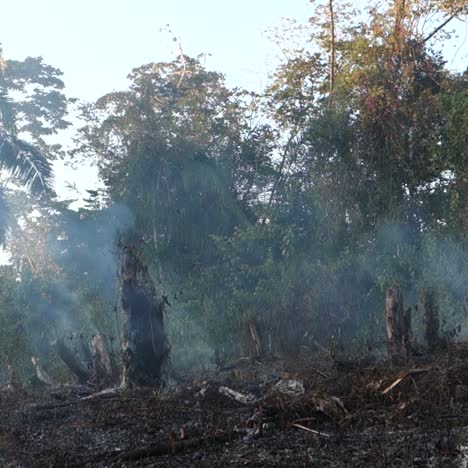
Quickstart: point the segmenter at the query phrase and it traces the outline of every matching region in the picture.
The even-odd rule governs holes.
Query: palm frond
[[[4,130],[0,129],[0,170],[3,169],[9,170],[18,183],[26,187],[28,191],[35,195],[43,194],[52,188],[53,176],[51,165],[43,153],[32,145],[5,132]]]
[[[13,102],[6,93],[0,90],[0,122],[3,128],[8,134],[12,135],[16,135],[17,129],[15,123],[15,112]]]

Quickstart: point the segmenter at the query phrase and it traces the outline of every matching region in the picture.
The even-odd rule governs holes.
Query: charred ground
[[[0,410],[0,463],[6,467],[29,467],[214,466],[398,466],[463,466],[468,438],[466,411],[468,404],[468,344],[453,344],[448,349],[431,356],[416,357],[400,366],[386,362],[338,361],[325,354],[302,355],[286,360],[275,359],[259,360],[245,359],[199,377],[180,380],[170,389],[145,388],[97,394],[87,386],[60,386],[53,388],[11,392],[2,394]]]

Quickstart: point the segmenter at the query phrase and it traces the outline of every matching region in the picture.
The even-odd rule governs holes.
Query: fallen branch
[[[316,434],[324,437],[329,438],[331,437],[329,434],[318,431],[307,427],[300,424],[294,423],[292,426],[308,432]]]
[[[171,438],[166,444],[157,444],[126,451],[119,450],[97,454],[92,456],[85,457],[73,464],[67,463],[66,466],[70,468],[74,467],[78,468],[90,463],[96,463],[105,460],[114,462],[118,460],[119,462],[130,461],[137,461],[145,458],[156,457],[178,453],[188,450],[200,448],[199,447],[228,442],[234,438],[238,437],[243,433],[237,432],[220,433],[186,440],[174,441]]]
[[[413,375],[422,373],[426,372],[430,370],[430,368],[422,368],[420,369],[411,369],[405,372],[399,377],[390,385],[384,390],[383,390],[381,394],[384,395],[388,393],[402,382],[408,377]]]
[[[120,454],[118,459],[122,461],[135,461],[143,458],[160,456],[182,452],[188,449],[193,449],[198,447],[215,443],[222,443],[227,442],[233,438],[234,433],[221,433],[192,439],[171,442],[163,445],[162,444],[133,450],[129,452]]]
[[[316,373],[324,378],[329,378],[329,376],[323,372],[315,368],[311,367],[310,366],[310,370],[314,371]]]

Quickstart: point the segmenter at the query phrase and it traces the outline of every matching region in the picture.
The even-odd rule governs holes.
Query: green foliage
[[[59,147],[48,145],[43,137],[54,134],[59,130],[68,127],[69,123],[64,118],[67,112],[67,105],[74,100],[67,100],[62,91],[64,84],[59,78],[62,73],[57,69],[43,63],[42,58],[27,58],[23,61],[5,60],[0,47],[0,172],[4,177],[7,173],[14,177],[15,181],[28,189],[30,193],[36,196],[52,191],[52,169],[48,158],[54,153],[58,155]],[[4,239],[8,214],[7,205],[2,202],[0,206],[0,244]],[[0,196],[3,201],[4,195],[2,187]]]
[[[16,229],[12,249],[14,270],[20,281],[14,297],[2,292],[1,304],[22,304],[23,316],[49,337],[64,330],[65,323],[86,331],[118,332],[112,309],[115,268],[115,239],[119,236],[135,244],[150,269],[159,293],[170,299],[166,318],[175,362],[181,369],[249,353],[251,348],[250,327],[255,323],[266,352],[293,353],[320,341],[332,347],[383,345],[383,313],[385,288],[398,283],[403,288],[407,307],[417,304],[420,287],[436,287],[444,330],[449,331],[462,323],[468,271],[467,75],[450,72],[436,49],[443,29],[423,30],[430,15],[460,16],[464,6],[459,2],[386,2],[357,13],[348,5],[320,4],[306,27],[296,29],[304,47],[283,47],[287,59],[278,67],[264,96],[226,87],[223,75],[208,70],[196,59],[184,57],[169,63],[149,63],[131,71],[129,89],[113,92],[81,108],[83,121],[72,156],[97,163],[106,190],[92,194],[86,209],[73,213],[63,204],[40,206],[43,215],[35,220],[27,219]],[[36,120],[41,111],[52,116],[48,123],[60,129],[66,102],[59,94],[33,94],[36,107],[27,109],[31,117],[20,124],[42,145],[37,135],[48,133]],[[27,72],[46,89],[61,90],[58,71],[45,66],[39,59],[10,64],[11,86],[27,91]],[[17,110],[4,92],[0,94],[4,135],[16,137],[7,122]],[[8,333],[15,333],[20,325],[12,320]]]

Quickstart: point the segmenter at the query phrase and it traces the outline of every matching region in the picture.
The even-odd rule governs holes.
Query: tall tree
[[[206,70],[198,60],[185,57],[182,64],[179,60],[169,63],[151,63],[133,70],[129,77],[132,83],[129,90],[105,95],[94,104],[83,109],[86,125],[81,131],[82,146],[77,151],[96,159],[112,200],[124,203],[136,216],[135,224],[146,246],[157,251],[159,259],[183,266],[182,271],[188,271],[209,251],[210,235],[231,234],[236,225],[248,222],[250,211],[249,205],[262,180],[269,177],[272,171],[269,156],[273,146],[273,134],[267,125],[255,123],[251,96],[236,90],[230,90],[225,86],[223,75]]]
[[[64,85],[60,78],[62,73],[57,69],[43,63],[42,59],[28,57],[24,61],[6,60],[0,47],[0,172],[5,183],[7,174],[12,176],[16,182],[25,187],[32,195],[39,196],[52,190],[52,171],[49,158],[59,151],[59,146],[46,144],[45,138],[70,125],[65,119],[69,101],[62,92]],[[4,240],[8,212],[5,200],[4,187],[0,193],[0,241]]]

